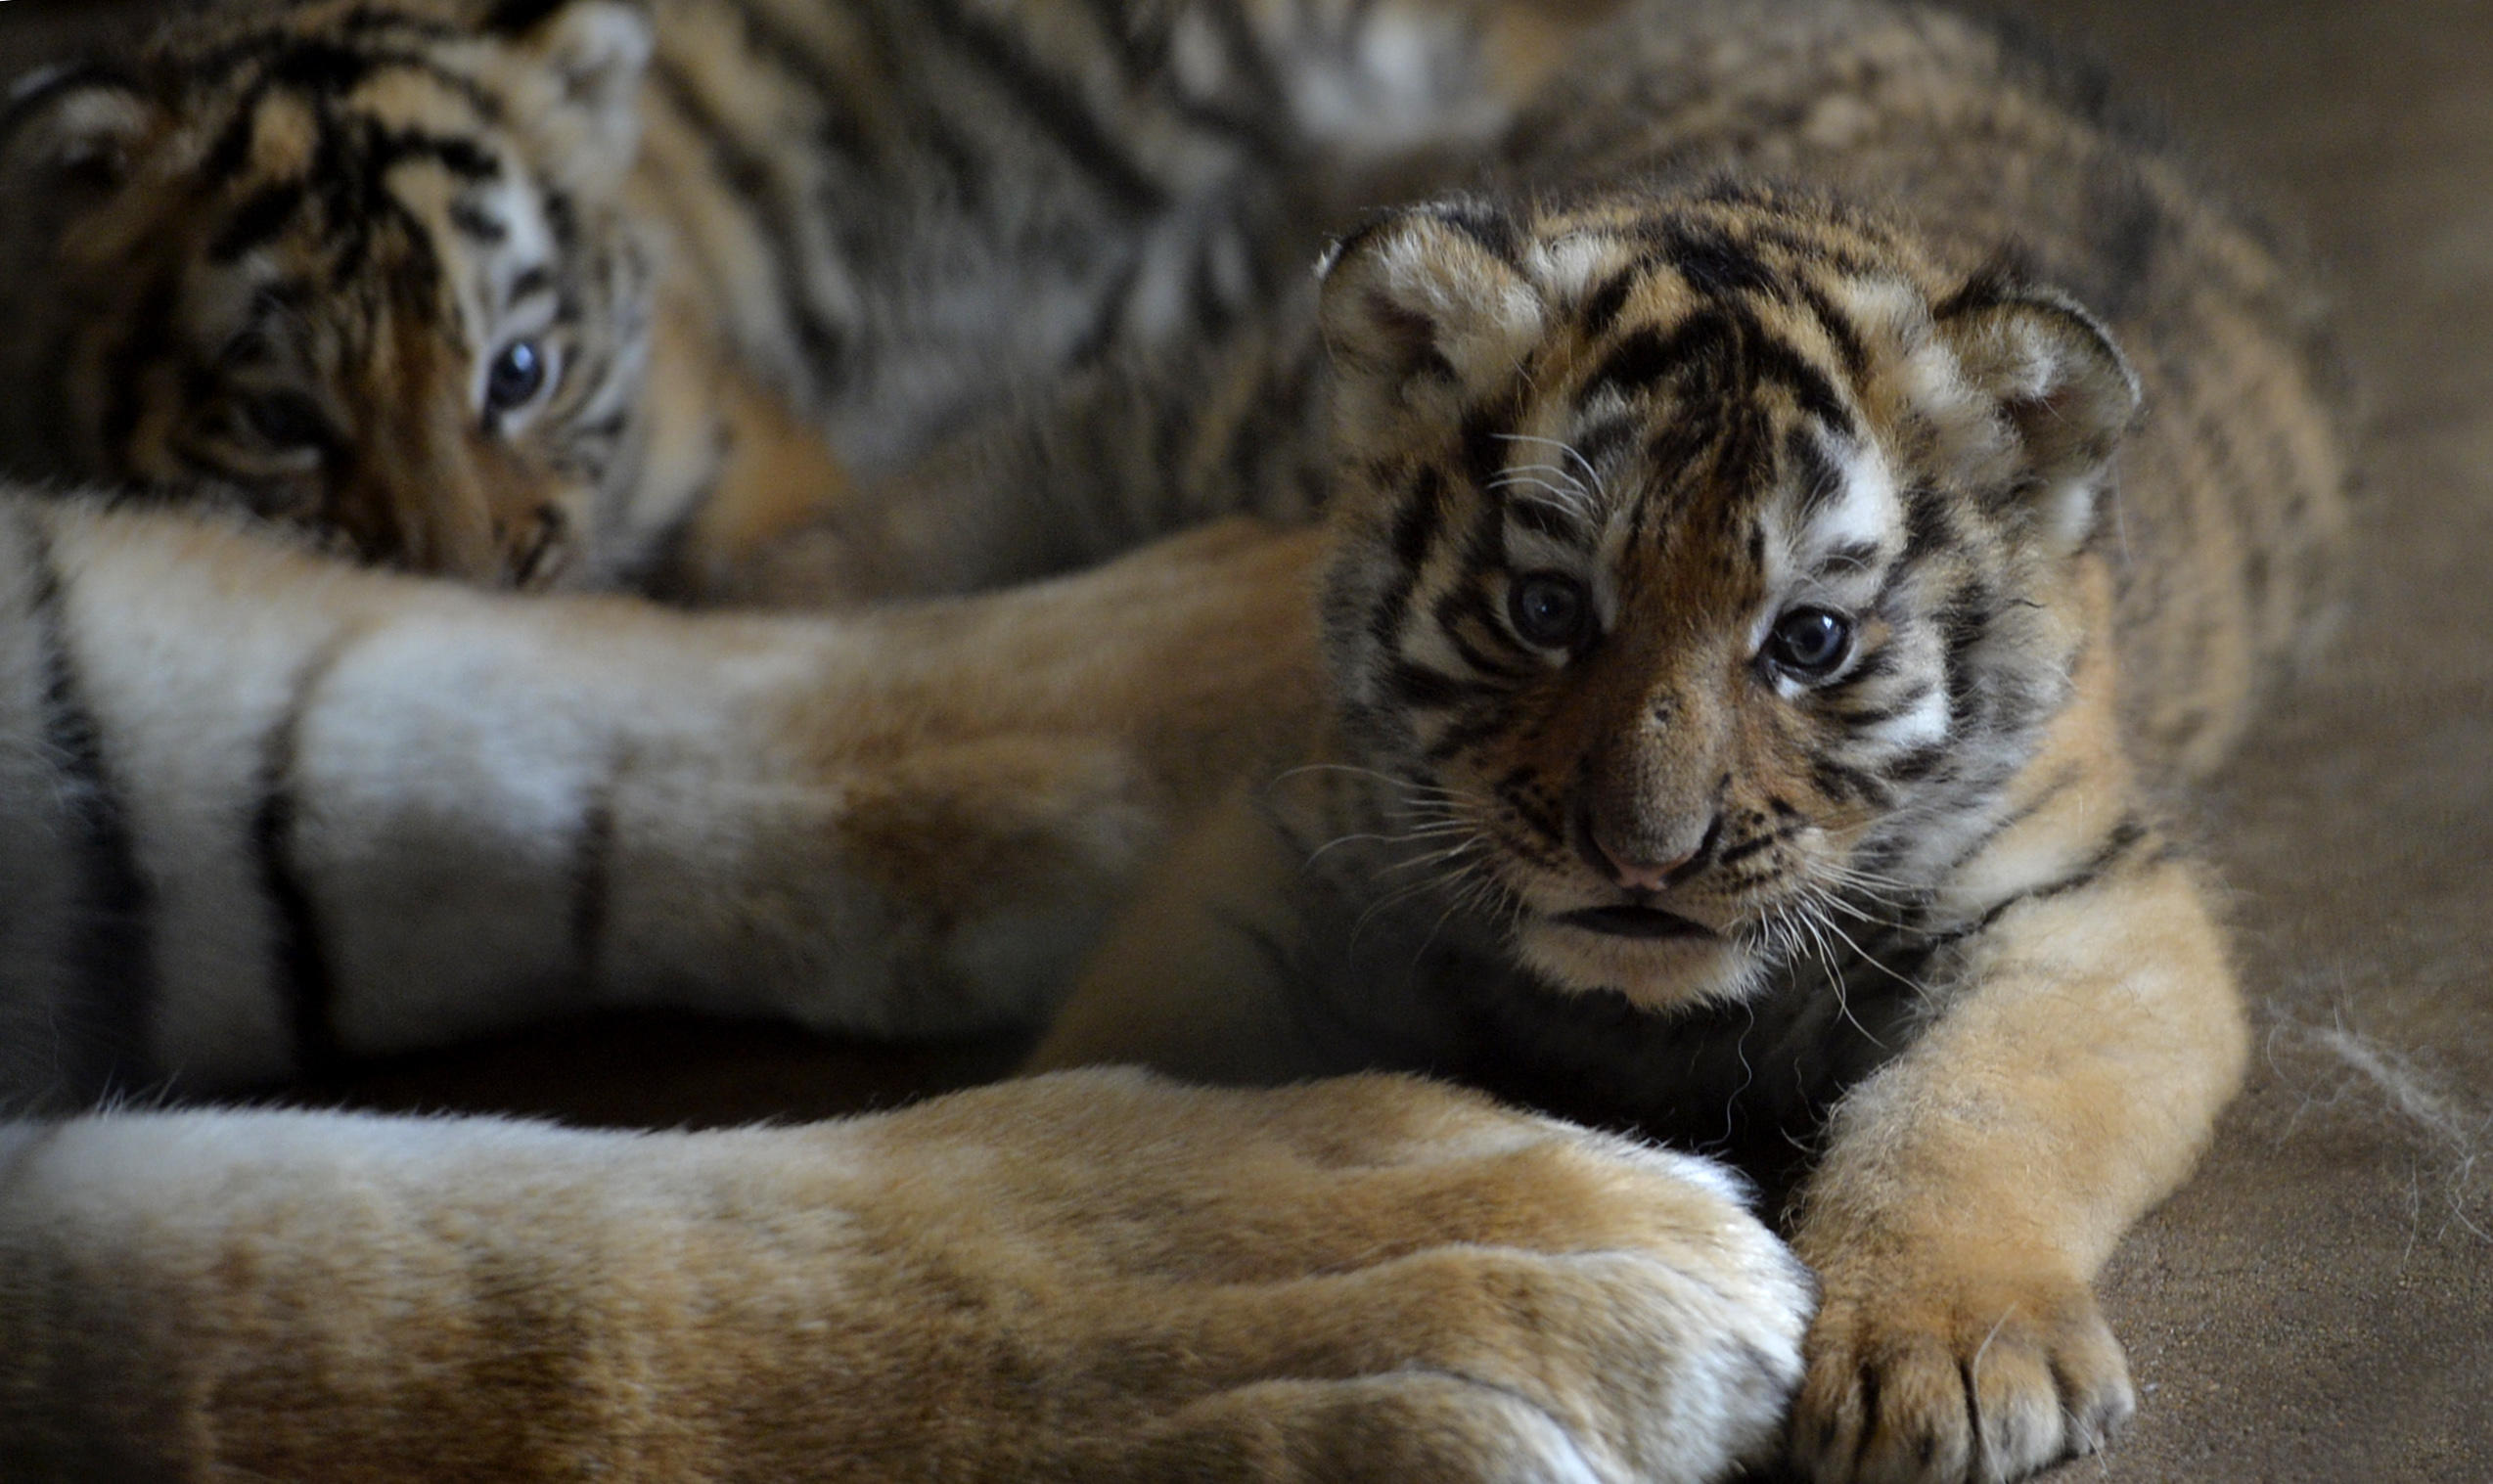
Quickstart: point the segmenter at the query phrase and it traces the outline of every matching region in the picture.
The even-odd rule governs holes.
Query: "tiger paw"
[[[1477,1097],[1404,1078],[1361,1077],[1253,1094],[1186,1088],[1123,1071],[1039,1078],[948,1100],[1002,1155],[1007,1178],[980,1190],[978,1223],[1008,1222],[1017,1262],[1043,1253],[1051,1310],[1025,1373],[1049,1378],[1045,1435],[1017,1453],[1034,1476],[1125,1479],[1704,1480],[1770,1454],[1799,1368],[1810,1282],[1789,1251],[1740,1206],[1735,1185],[1710,1164],[1498,1107]]]
[[[1802,1473],[1820,1484],[2016,1480],[2066,1459],[2099,1451],[2135,1409],[2125,1358],[2083,1281],[2055,1274],[1929,1275],[1905,1283],[1865,1264],[1825,1272],[1825,1301],[1806,1342],[1808,1372],[1789,1428],[1791,1457]]]

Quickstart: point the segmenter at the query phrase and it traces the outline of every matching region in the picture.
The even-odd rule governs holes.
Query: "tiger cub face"
[[[37,473],[224,495],[261,514],[342,534],[364,558],[484,580],[526,580],[551,574],[622,447],[645,353],[650,275],[618,205],[635,142],[634,93],[651,45],[646,17],[622,3],[312,3],[222,7],[161,35],[133,70],[57,70],[21,83],[0,125],[0,186],[18,205],[15,227],[0,227],[0,307],[15,328],[0,370],[12,408],[0,412],[0,457]]]
[[[1629,194],[1516,210],[1465,199],[1388,216],[1344,242],[1328,264],[1321,313],[1336,371],[1337,557],[1326,594],[1326,633],[1351,744],[1399,783],[1419,839],[1496,907],[1524,965],[1561,987],[1611,987],[1654,1007],[1749,992],[1800,942],[1794,925],[1828,898],[1908,894],[1964,843],[2063,697],[2078,632],[2067,592],[2107,462],[2138,404],[2135,380],[2101,326],[2066,299],[1994,276],[1950,282],[1894,227],[1819,202],[1720,190],[1681,200]]]

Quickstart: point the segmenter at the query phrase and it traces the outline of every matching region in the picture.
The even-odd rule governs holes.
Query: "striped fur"
[[[812,529],[811,599],[908,581],[857,568],[837,538],[852,480],[887,474],[950,433],[1084,365],[1221,332],[1311,250],[1328,193],[1377,158],[1485,136],[1547,45],[1529,8],[1203,0],[1124,6],[1072,0],[579,0],[536,5],[462,0],[234,0],[169,25],[130,60],[25,78],[0,120],[0,184],[16,205],[0,235],[0,316],[17,329],[0,357],[0,470],[208,499],[309,526],[364,559],[490,581],[752,596],[756,559],[800,567],[775,541]],[[537,363],[497,383],[495,366],[516,348]]]
[[[1040,590],[836,623],[687,618],[606,599],[510,600],[354,571],[188,517],[10,496],[0,571],[6,832],[7,1073],[24,1101],[255,1079],[569,1005],[691,998],[869,1028],[954,1028],[1022,1015],[1160,831],[1234,775],[1251,781],[1174,854],[1100,955],[1048,1056],[1135,1053],[1215,1076],[1270,1078],[1382,1063],[1458,1073],[1548,1105],[1641,1121],[1744,1156],[1784,1191],[1788,1235],[1824,1288],[1797,1372],[1790,1343],[1807,1296],[1712,1173],[1387,1080],[1235,1100],[1106,1079],[1038,1083],[823,1135],[613,1142],[499,1126],[90,1118],[0,1136],[0,1454],[58,1475],[292,1470],[709,1473],[722,1448],[791,1472],[848,1451],[897,1476],[1326,1471],[1434,1477],[1704,1477],[1752,1450],[1798,1374],[1792,1459],[1822,1479],[2009,1477],[2102,1441],[2132,1398],[2087,1284],[2125,1226],[2186,1174],[2244,1052],[2221,937],[2153,799],[2221,757],[2322,581],[2341,482],[2305,303],[2279,254],[2055,75],[1963,22],[1859,4],[1689,2],[1600,36],[1516,129],[1482,195],[1383,216],[1334,258],[1319,324],[1273,317],[1077,381],[1067,422],[975,445],[957,503],[1041,471],[998,531],[1067,490],[1065,561],[1229,504],[1330,503],[1322,613],[1297,588],[1314,540],[1227,532]],[[86,80],[28,97],[76,110],[71,140],[144,138],[146,91]],[[1770,657],[1778,621],[1804,607],[1852,619],[1857,639],[1823,675]],[[505,20],[611,62],[628,12],[574,5]],[[111,192],[129,160],[80,146],[47,153],[55,190]],[[876,540],[934,550],[957,504],[897,505]],[[1336,455],[1308,490],[1303,430],[1330,415]],[[1318,633],[1339,704],[1316,717]],[[951,579],[1010,560],[974,539]]]
[[[2212,767],[2250,724],[2250,701],[2325,601],[2346,479],[2319,318],[2289,260],[2072,78],[1980,25],[1926,10],[1796,0],[1633,14],[1525,112],[1479,193],[1382,215],[1335,249],[1320,313],[1334,448],[1323,618],[1335,715],[1186,846],[1094,961],[1038,1064],[1139,1058],[1193,1075],[1260,1082],[1377,1063],[1454,1073],[1567,1112],[1637,1122],[1742,1157],[1785,1190],[1791,1240],[1827,1284],[1789,1447],[1817,1479],[2013,1478],[2100,1444],[2133,1405],[2125,1367],[2087,1287],[2123,1229],[2185,1175],[2241,1074],[2247,1037],[2218,928],[2156,798]]]
[[[1228,1096],[1130,1076],[1063,1077],[807,1131],[588,1136],[496,1120],[392,1121],[267,1112],[77,1112],[99,1100],[190,1097],[587,1005],[655,1003],[898,1034],[1026,1022],[1171,822],[1282,741],[1320,693],[1305,575],[1319,535],[1205,531],[1090,573],[989,598],[835,620],[693,617],[616,598],[516,598],[355,568],[225,516],[0,488],[0,1472],[10,1478],[1704,1478],[1757,1456],[1795,1377],[1809,1284],[1717,1166],[1395,1078],[1345,1080],[1287,1095]],[[1155,269],[1233,225],[1127,200],[1098,237],[1080,185],[1129,177],[1020,44],[1080,34],[969,7],[658,6],[663,43],[702,19],[861,16],[915,34],[910,56],[1011,99],[985,127],[1030,177],[962,159],[935,201],[927,234],[868,245],[893,255],[829,359],[685,358],[668,330],[738,330],[733,301],[674,314],[686,244],[600,235],[582,163],[616,162],[607,106],[636,58],[636,21],[622,6],[233,6],[167,35],[148,74],[57,76],[19,96],[2,147],[40,230],[8,233],[12,453],[342,535],[363,556],[472,576],[585,580],[649,570],[642,543],[792,407],[903,446],[1067,356],[1068,324],[1117,337],[1215,310]],[[470,410],[480,348],[507,342],[457,300],[478,272],[523,302],[536,237],[578,249],[548,270],[567,371],[522,427],[483,428]],[[1207,110],[1247,42],[1216,23],[1247,16],[1376,34],[1394,10],[1365,4],[1169,12],[1167,74]],[[225,462],[221,377],[313,398],[336,421],[312,461]],[[1037,213],[950,267],[975,280],[989,251],[1030,271],[975,295],[912,258],[958,223],[944,188],[1043,186]],[[880,90],[895,174],[956,146],[938,110]],[[1248,156],[1272,111],[1183,120]],[[755,341],[792,334],[783,285],[762,284]],[[680,196],[708,192],[732,138],[686,164]],[[339,292],[299,298],[234,275],[302,273]],[[767,103],[747,69],[678,85]],[[1323,85],[1298,86],[1312,117],[1356,129]],[[1036,306],[998,344],[984,305]]]
[[[139,1115],[0,1129],[0,1453],[12,1480],[634,1480],[1080,1481],[1580,1480],[1696,1484],[1768,1444],[1796,1361],[1808,1282],[1717,1167],[1410,1079],[1372,1076],[1251,1096],[1110,1071],[1022,1081],[844,1123],[688,1135],[596,1133],[492,1120],[394,1120],[269,1111]]]
[[[1218,529],[1053,587],[843,622],[684,617],[613,598],[507,599],[352,568],[177,513],[0,496],[0,1100],[10,1108],[76,1106],[113,1093],[206,1093],[270,1084],[373,1055],[599,1006],[675,1005],[873,1033],[926,1035],[1032,1022],[1153,842],[1254,747],[1235,696],[1305,685],[1306,645],[1271,644],[1305,622],[1292,577],[1312,537]],[[1142,608],[1156,617],[1125,638],[1107,632],[1110,616]]]

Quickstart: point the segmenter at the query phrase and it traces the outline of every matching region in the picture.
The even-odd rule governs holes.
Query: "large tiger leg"
[[[489,1120],[417,1121],[263,1112],[98,1117],[0,1130],[0,1454],[11,1479],[632,1480],[1167,1480],[1697,1481],[1767,1446],[1797,1369],[1808,1281],[1712,1167],[1405,1079],[1369,1077],[1254,1094],[1183,1089],[1132,1073],[1093,1073],[1001,1085],[879,1117],[806,1128],[666,1136],[593,1134]]]
[[[1029,1022],[1042,1012],[1091,932],[1175,820],[1206,801],[1274,726],[1314,694],[1302,570],[1314,538],[1225,527],[1054,585],[841,620],[695,617],[619,599],[518,599],[350,569],[193,519],[15,498],[1,507],[0,627],[0,801],[11,845],[0,874],[26,887],[0,918],[12,1083],[83,1094],[177,1077],[190,1088],[287,1078],[325,1058],[442,1042],[562,1011],[627,1003],[791,1015],[817,1026],[919,1034]]]

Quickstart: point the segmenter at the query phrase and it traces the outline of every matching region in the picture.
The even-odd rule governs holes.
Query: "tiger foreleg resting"
[[[1204,532],[1062,582],[985,599],[820,620],[701,616],[616,599],[514,598],[343,568],[212,521],[0,497],[0,742],[35,780],[0,793],[0,830],[22,908],[0,978],[31,1048],[103,1024],[124,1086],[175,1076],[191,1091],[296,1076],[332,1057],[394,1052],[598,1007],[667,1005],[718,1013],[778,1014],[855,1033],[942,1034],[1033,1022],[1061,991],[1078,952],[1173,824],[1206,802],[1292,697],[1304,695],[1306,536],[1237,527]],[[68,1067],[59,1095],[92,1097],[98,1078]],[[118,925],[108,940],[78,927],[108,906]]]
[[[695,1135],[614,1135],[485,1120],[419,1121],[268,1112],[102,1116],[0,1131],[0,1449],[15,1478],[618,1478],[1700,1480],[1768,1447],[1797,1370],[1808,1280],[1712,1167],[1403,1078],[1366,1077],[1256,1094],[1185,1089],[1126,1071],[1016,1082],[843,1124]]]
[[[1792,1241],[1822,1280],[1825,1301],[1809,1339],[1809,1372],[1793,1421],[1793,1449],[1819,1480],[2013,1478],[2100,1445],[2134,1406],[2123,1354],[2098,1311],[2090,1282],[2127,1227],[2186,1177],[2244,1072],[2247,1032],[2222,944],[2191,868],[2139,835],[2087,884],[2024,898],[1963,946],[1955,1001],[1910,1049],[1838,1103],[1824,1159],[1804,1189]]]

